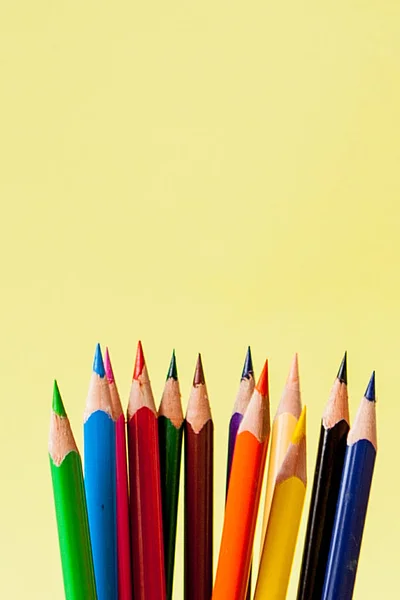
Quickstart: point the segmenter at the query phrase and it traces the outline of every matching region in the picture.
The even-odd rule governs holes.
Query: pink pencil
[[[109,354],[108,348],[106,348],[104,365],[107,379],[109,384],[113,410],[116,421],[116,488],[117,510],[117,538],[118,560],[118,596],[119,600],[132,600],[132,594],[131,560],[130,545],[130,531],[129,508],[126,445],[126,425],[118,391],[115,381]]]

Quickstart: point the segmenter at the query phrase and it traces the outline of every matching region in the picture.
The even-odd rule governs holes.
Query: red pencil
[[[132,542],[132,568],[135,600],[166,600],[163,536],[161,493],[157,413],[144,359],[141,343],[139,341],[128,408],[128,432],[130,487],[130,515]]]
[[[213,425],[200,354],[199,355],[186,415],[185,430],[185,573],[184,594],[185,600],[210,600],[212,591],[213,531]]]
[[[118,596],[119,600],[132,600],[131,562],[130,539],[129,508],[129,495],[127,471],[126,441],[125,420],[117,387],[115,381],[109,354],[108,348],[106,348],[104,365],[109,386],[113,411],[116,421],[116,489],[117,511],[117,542],[118,564]]]

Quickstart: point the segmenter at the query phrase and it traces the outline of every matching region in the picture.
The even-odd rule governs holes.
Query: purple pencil
[[[226,496],[227,495],[234,451],[237,433],[245,412],[252,396],[255,385],[253,366],[250,345],[247,352],[242,373],[240,384],[229,425],[228,451],[227,462]],[[250,573],[246,600],[250,600],[251,594],[251,570]]]

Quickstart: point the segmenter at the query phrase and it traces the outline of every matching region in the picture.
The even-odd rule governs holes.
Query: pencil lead
[[[167,376],[167,380],[173,378],[176,382],[178,379],[177,369],[176,360],[175,350],[174,348],[172,355]]]
[[[268,363],[268,359],[264,362],[264,366],[260,376],[257,383],[256,388],[263,397],[269,397],[269,386]]]
[[[115,382],[111,361],[110,359],[108,347],[106,347],[104,360],[104,364],[106,376],[109,383],[113,383]]]
[[[141,341],[138,342],[138,343],[136,356],[134,369],[133,378],[137,380],[142,373],[143,370],[145,365],[145,361]]]
[[[302,439],[305,435],[306,431],[306,406],[303,407],[303,408],[292,437],[291,443],[294,444],[299,444]]]
[[[193,386],[196,386],[201,384],[205,385],[205,381],[201,356],[201,355],[199,352],[193,382]]]
[[[347,351],[346,351],[343,358],[341,363],[337,374],[337,378],[340,382],[345,384],[346,386],[347,384]]]
[[[100,344],[98,343],[96,347],[93,365],[93,371],[102,378],[104,378],[105,374],[104,364],[103,361]]]
[[[375,402],[376,401],[375,392],[375,371],[373,371],[370,379],[365,393],[365,397],[367,400]]]
[[[62,400],[58,386],[57,382],[58,381],[54,380],[53,394],[52,405],[52,409],[54,413],[61,417],[67,417],[66,413]]]
[[[299,379],[298,356],[297,351],[294,355],[291,365],[289,373],[287,379],[287,384],[297,382],[299,381]]]
[[[249,345],[248,348],[243,368],[241,379],[248,379],[252,376],[254,376],[253,364],[252,359],[251,349]]]

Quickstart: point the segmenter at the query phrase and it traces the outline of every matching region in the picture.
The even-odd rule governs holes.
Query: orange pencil
[[[268,379],[268,362],[266,361],[258,382],[238,431],[233,458],[218,565],[212,600],[243,600],[246,595],[259,502],[270,430]]]

